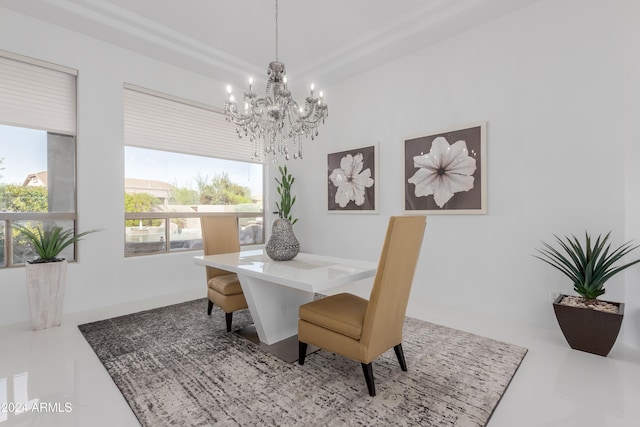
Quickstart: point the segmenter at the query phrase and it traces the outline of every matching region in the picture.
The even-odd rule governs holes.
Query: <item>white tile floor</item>
[[[640,352],[617,344],[607,358],[570,350],[558,329],[537,328],[511,323],[507,324],[490,319],[423,306],[418,310],[409,305],[408,315],[527,347],[529,351],[489,423],[490,427],[564,426],[595,427],[640,426]],[[28,323],[0,327],[0,403],[37,401],[42,411],[17,413],[14,406],[11,412],[0,412],[0,427],[17,426],[138,426],[136,418],[76,326],[84,323],[201,297],[200,291],[166,297],[80,313],[66,314],[62,327],[33,332]]]

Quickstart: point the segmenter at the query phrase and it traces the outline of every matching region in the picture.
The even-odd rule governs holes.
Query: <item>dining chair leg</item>
[[[213,306],[214,305],[212,301],[208,300],[208,305],[207,314],[210,315],[211,315]]]
[[[402,371],[407,371],[407,369],[406,362],[401,344],[399,344],[393,347]]]
[[[361,363],[366,382],[370,396],[376,396],[374,381],[372,366],[372,363],[367,364],[363,363]]]
[[[301,342],[299,340],[299,356],[298,361],[299,365],[303,365],[304,363],[307,351],[307,343]]]
[[[225,313],[226,324],[226,328],[227,332],[229,332],[231,331],[232,323],[233,312],[229,312],[231,313]]]

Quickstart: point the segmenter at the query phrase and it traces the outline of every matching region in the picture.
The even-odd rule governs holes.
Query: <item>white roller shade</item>
[[[8,52],[0,51],[0,123],[7,125],[44,130],[50,132],[71,135],[76,135],[76,81],[77,71],[41,61],[12,54]]]
[[[124,85],[124,145],[137,147],[248,162],[257,162],[252,158],[253,144],[247,139],[239,139],[235,131],[235,126],[226,121],[223,114],[212,107],[199,104],[128,84]]]

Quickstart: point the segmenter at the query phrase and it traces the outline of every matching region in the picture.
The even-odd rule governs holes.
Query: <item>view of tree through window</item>
[[[202,214],[231,213],[238,215],[241,245],[263,243],[263,164],[234,161],[134,147],[125,147],[125,181],[124,202],[126,215],[125,224],[125,255],[158,253],[203,248],[199,219]]]
[[[0,126],[0,147],[2,147],[2,156],[0,164],[0,211],[9,212],[48,212],[48,188],[42,181],[43,174],[47,173],[47,132],[29,129],[7,126]]]
[[[3,155],[0,159],[0,266],[6,266],[8,260],[12,264],[21,264],[35,258],[35,253],[20,233],[12,230],[12,242],[5,242],[8,224],[18,223],[31,227],[58,225],[73,229],[75,216],[75,140],[74,136],[55,134],[44,131],[10,126],[0,125],[0,151]],[[61,255],[68,259],[74,259],[74,248],[71,246]],[[13,255],[10,260],[5,258],[8,244]],[[42,216],[36,221],[31,214],[47,214],[42,221]],[[66,214],[69,219],[64,219],[64,215],[55,214]],[[15,214],[9,218],[8,213]]]

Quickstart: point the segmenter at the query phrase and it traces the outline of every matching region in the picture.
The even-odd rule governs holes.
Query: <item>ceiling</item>
[[[1,6],[140,53],[225,82],[244,85],[247,77],[252,76],[259,82],[265,80],[268,62],[275,60],[275,2],[269,0],[1,0]],[[321,88],[342,80],[528,5],[538,0],[327,0],[320,1],[299,0],[279,0],[278,59],[286,64],[290,83],[308,85],[312,80]]]

